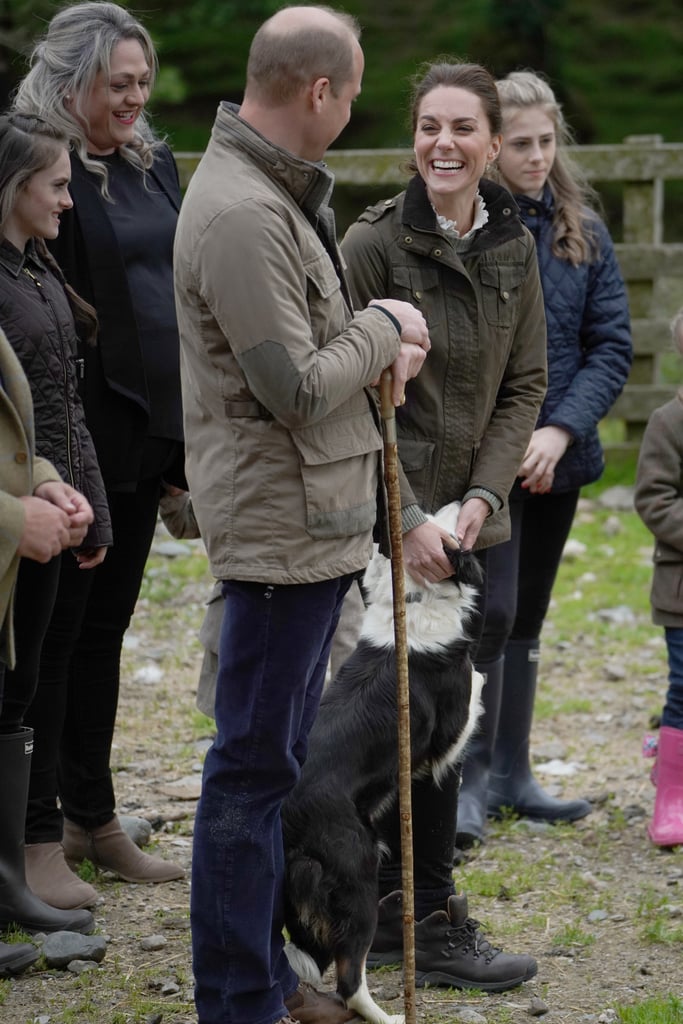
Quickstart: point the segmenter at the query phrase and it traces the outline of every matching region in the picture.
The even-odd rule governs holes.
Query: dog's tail
[[[322,988],[322,975],[313,957],[299,948],[292,942],[285,943],[285,952],[291,967],[301,980],[309,983],[318,988]]]

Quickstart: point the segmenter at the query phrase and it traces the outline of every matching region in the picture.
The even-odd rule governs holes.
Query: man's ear
[[[321,77],[312,82],[310,88],[310,95],[313,108],[316,112],[320,112],[324,103],[326,97],[330,89],[330,82],[328,77]]]

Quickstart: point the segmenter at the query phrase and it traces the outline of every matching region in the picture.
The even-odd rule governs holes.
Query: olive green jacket
[[[483,525],[476,547],[486,547],[510,538],[510,523],[507,499],[537,420],[547,381],[545,316],[533,237],[518,218],[516,205],[508,192],[492,182],[482,181],[480,188],[490,219],[468,242],[450,237],[439,228],[421,177],[415,176],[404,193],[368,208],[348,231],[341,245],[354,302],[360,308],[374,297],[386,296],[411,302],[424,312],[433,346],[419,375],[407,385],[405,405],[397,410],[398,448],[405,477],[402,483],[403,530],[425,520],[420,510],[431,513],[452,500],[488,495],[494,510]]]
[[[50,462],[34,455],[33,409],[30,389],[22,369],[3,331],[0,328],[0,661],[10,667],[14,667],[14,648],[12,628],[13,597],[20,557],[18,550],[25,523],[25,513],[21,498],[32,494],[36,487],[47,481],[59,481],[59,475]]]

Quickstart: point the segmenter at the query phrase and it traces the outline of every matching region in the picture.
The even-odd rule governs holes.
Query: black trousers
[[[38,690],[25,716],[25,723],[35,731],[26,831],[27,843],[61,841],[63,824],[62,811],[71,820],[84,827],[95,828],[110,821],[116,808],[110,766],[110,756],[118,703],[121,648],[124,634],[133,614],[157,520],[161,475],[141,481],[135,491],[108,493],[114,541],[103,562],[93,570],[81,570],[70,552],[62,553],[55,607],[43,643]]]
[[[530,495],[516,485],[510,497],[512,535],[509,541],[480,552],[479,557],[485,572],[485,584],[480,604],[477,628],[481,631],[475,660],[480,664],[495,660],[504,654],[509,638],[535,639],[540,635],[566,540],[570,531],[579,496],[578,490],[556,495]],[[412,822],[414,861],[415,913],[417,921],[435,909],[444,909],[447,896],[454,891],[453,872],[460,772],[453,769],[438,787],[429,779],[412,783]],[[401,887],[401,826],[397,804],[382,817],[379,829],[391,855],[380,867],[379,898]]]
[[[25,558],[20,559],[14,602],[14,631],[16,658],[16,667],[12,670],[0,665],[0,732],[7,734],[15,733],[23,726],[25,715],[38,687],[41,651],[55,602],[59,580],[61,556],[57,556],[46,563],[41,563]],[[65,557],[69,557],[75,565],[75,558],[68,551]],[[4,688],[2,671],[4,667]]]

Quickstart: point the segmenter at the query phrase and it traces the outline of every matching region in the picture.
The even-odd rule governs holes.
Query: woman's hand
[[[78,547],[85,538],[88,526],[94,521],[94,514],[91,506],[85,497],[68,484],[62,481],[48,481],[39,485],[34,492],[35,496],[50,503],[65,512],[68,517],[69,525],[69,538],[68,547]]]
[[[95,548],[82,549],[74,553],[80,569],[91,569],[102,563],[107,553],[107,547],[104,546]]]
[[[555,467],[571,443],[572,437],[565,429],[554,426],[547,426],[534,430],[518,474],[522,481],[521,488],[528,489],[531,493],[540,494],[547,493],[552,489]]]
[[[435,583],[453,575],[454,569],[444,551],[444,546],[458,549],[458,540],[432,522],[425,522],[403,534],[404,567],[406,571],[418,584]]]
[[[462,549],[467,552],[473,548],[485,520],[491,514],[492,508],[485,499],[478,497],[473,497],[464,502],[461,507],[458,518],[456,530],[456,535]]]

